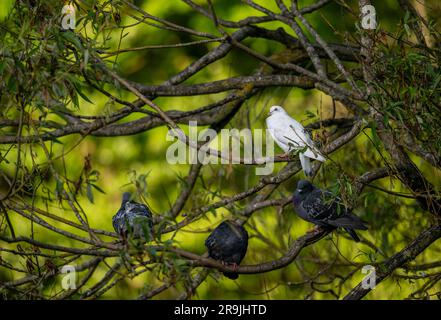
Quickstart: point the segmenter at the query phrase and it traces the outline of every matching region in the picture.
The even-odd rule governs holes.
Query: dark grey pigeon
[[[238,266],[243,259],[246,253],[248,244],[248,234],[244,227],[232,221],[224,221],[216,228],[213,231],[206,240],[205,245],[208,250],[209,256],[214,259],[226,264],[231,264],[236,267]],[[233,273],[225,272],[224,275],[233,280],[238,278],[238,273]]]
[[[113,217],[112,221],[115,231],[125,239],[130,236],[134,239],[142,238],[146,240],[151,240],[153,227],[152,215],[148,207],[145,205],[131,200],[131,194],[126,191],[123,195],[121,206],[118,212]],[[149,239],[146,239],[147,235]]]
[[[357,243],[360,240],[354,229],[364,230],[368,230],[367,223],[352,213],[341,203],[341,199],[337,197],[327,190],[323,191],[316,187],[307,180],[300,180],[297,185],[297,188],[293,197],[293,205],[298,215],[303,219],[325,229],[334,229],[340,227],[344,229]]]

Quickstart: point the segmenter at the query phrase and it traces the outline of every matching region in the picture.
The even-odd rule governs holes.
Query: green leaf
[[[90,53],[89,55],[89,50],[86,49],[84,52],[84,68],[86,69],[88,64]]]
[[[79,109],[80,108],[78,96],[75,94],[73,94],[72,97],[72,102],[77,109]]]
[[[10,77],[8,82],[7,85],[8,89],[13,93],[16,93],[18,90],[18,84],[15,78],[13,77],[14,76]]]
[[[310,111],[306,111],[305,113],[308,118],[315,118],[317,115],[314,113]]]
[[[58,179],[56,179],[56,186],[55,193],[57,196],[61,196],[62,193],[64,188],[63,187],[64,184],[62,180]]]
[[[55,82],[53,83],[52,84],[52,89],[54,93],[57,97],[64,98],[66,95],[66,91],[64,85],[59,84]]]
[[[372,135],[372,140],[374,144],[378,147],[381,143],[381,141],[377,133],[376,128],[376,124],[373,122],[371,122],[370,125],[370,127]]]
[[[72,84],[74,87],[77,93],[86,101],[92,104],[94,103],[82,92],[80,87],[77,83],[73,82],[72,83]]]
[[[10,13],[12,11],[15,0],[3,0],[1,1],[0,2],[0,21],[4,20]]]
[[[0,73],[1,75],[6,67],[6,62],[4,61],[0,61]]]
[[[165,248],[169,248],[173,245],[173,241],[169,239],[170,240],[166,240],[163,244]]]
[[[66,31],[61,33],[62,37],[64,38],[75,46],[79,51],[83,51],[83,47],[80,40],[79,39],[75,34],[74,32],[70,31]]]
[[[98,191],[103,194],[106,194],[106,192],[102,189],[96,185],[91,183],[90,184],[91,186]]]
[[[157,250],[153,247],[149,247],[151,246],[147,247],[147,252],[148,252],[150,256],[155,257],[157,256]]]
[[[409,20],[410,16],[410,12],[407,10],[406,10],[404,18],[404,22],[407,23]]]
[[[86,191],[87,196],[90,202],[93,203],[94,203],[94,199],[92,191],[92,187],[91,184],[87,184]]]

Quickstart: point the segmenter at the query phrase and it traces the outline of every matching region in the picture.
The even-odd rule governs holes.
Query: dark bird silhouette
[[[146,240],[151,240],[152,236],[153,226],[152,215],[149,208],[145,205],[131,200],[131,194],[126,191],[123,195],[121,206],[117,213],[113,217],[112,221],[115,231],[125,239],[130,236],[134,239],[142,238]],[[149,239],[146,239],[147,235]]]
[[[205,242],[210,257],[216,260],[218,260],[225,264],[231,264],[236,267],[238,266],[243,259],[246,253],[248,244],[248,234],[244,227],[232,221],[223,221],[218,227],[214,229]],[[236,273],[225,272],[224,275],[233,280],[238,278],[238,274]]]
[[[293,197],[293,205],[298,215],[303,219],[325,229],[334,229],[340,227],[344,229],[357,243],[360,240],[354,229],[364,230],[368,230],[367,223],[352,213],[341,203],[341,199],[328,191],[324,191],[316,187],[307,180],[300,180],[297,185],[297,188]]]

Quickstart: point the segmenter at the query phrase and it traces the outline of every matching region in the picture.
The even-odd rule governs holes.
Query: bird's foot
[[[228,267],[232,267],[234,271],[237,271],[239,266],[237,263],[231,263],[223,261],[221,261],[221,264],[224,266]]]
[[[321,231],[323,230],[318,226],[314,226],[314,228],[306,232],[309,234],[316,234],[320,232]]]
[[[285,154],[281,154],[279,157],[279,158],[288,160],[289,158],[290,160],[290,154],[288,153],[283,153]]]
[[[237,271],[239,267],[240,266],[236,263],[233,263],[229,265],[234,269],[232,270]]]

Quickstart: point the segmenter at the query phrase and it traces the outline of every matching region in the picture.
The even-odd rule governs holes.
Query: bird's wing
[[[321,189],[316,189],[310,193],[302,203],[302,206],[307,213],[311,219],[324,221],[325,220],[333,219],[336,214],[335,208],[336,204],[331,197],[332,194],[325,191],[324,193]]]
[[[122,220],[125,213],[124,209],[122,208],[113,216],[112,220],[112,224],[116,233],[122,233],[125,226]]]
[[[368,229],[367,222],[361,219],[357,216],[351,213],[345,212],[345,213],[331,221],[330,220],[330,224],[339,227],[354,229],[366,230]]]
[[[248,235],[243,227],[230,224],[231,223],[224,222],[216,228],[205,241],[205,244],[208,249],[210,257],[227,262],[236,263],[240,263],[241,259],[245,256],[248,242]]]
[[[128,202],[126,205],[126,212],[131,215],[134,216],[143,216],[151,219],[152,218],[151,213],[149,209],[146,205],[140,203],[132,202]]]
[[[304,138],[305,136],[305,141],[309,148],[304,152],[304,155],[309,158],[315,159],[319,161],[323,162],[326,160],[323,155],[319,151],[311,137],[310,133],[304,128],[303,127]]]
[[[267,118],[266,119],[266,125],[271,136],[275,141],[276,139],[276,138],[274,134],[274,127],[275,125],[273,120],[271,116]]]
[[[219,237],[223,238],[222,237],[219,233],[217,229],[215,229],[209,236],[206,240],[205,242],[205,246],[207,247],[209,254],[210,257],[214,259],[219,260],[223,259],[225,255],[224,251],[223,242]]]
[[[288,147],[288,149],[297,149],[302,148],[307,145],[307,137],[305,134],[303,126],[298,122],[294,119],[288,116],[284,115],[276,115],[268,119],[267,124],[271,134],[276,142],[280,145],[280,143]]]
[[[243,226],[235,224],[236,223],[227,223],[228,227],[233,231],[236,238],[246,240],[248,239],[248,235],[246,231]]]
[[[281,149],[282,149],[286,152],[288,152],[290,148],[288,144],[286,144],[279,138],[280,136],[278,128],[279,126],[278,121],[272,117],[268,117],[266,120],[267,127],[270,134],[273,139]]]
[[[326,159],[320,152],[316,147],[312,148],[310,147],[303,153],[306,157],[317,160],[325,163]]]
[[[309,132],[304,128],[303,127],[303,132],[305,139],[306,144],[311,147],[315,147],[315,145],[313,141]]]

